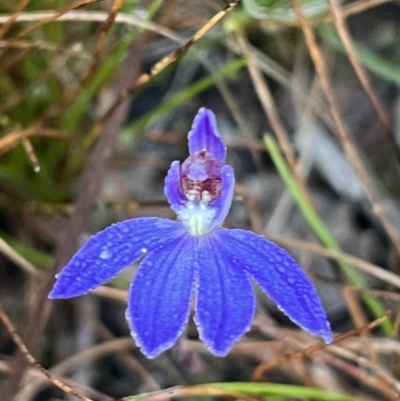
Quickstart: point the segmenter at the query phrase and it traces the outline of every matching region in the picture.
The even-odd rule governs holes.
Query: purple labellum
[[[255,312],[255,298],[251,280],[255,281],[290,319],[312,334],[321,335],[327,344],[332,341],[331,330],[317,293],[312,283],[290,255],[277,245],[250,231],[233,229],[229,230],[222,227],[232,202],[235,182],[233,169],[225,163],[226,147],[217,129],[215,117],[210,110],[200,109],[189,135],[189,157],[181,164],[177,160],[172,163],[165,180],[165,195],[178,218],[177,222],[159,218],[140,218],[128,220],[112,225],[89,239],[60,273],[49,298],[68,298],[84,294],[111,279],[124,268],[144,257],[131,286],[126,316],[134,339],[145,355],[151,358],[171,347],[183,332],[189,318],[191,299],[195,296],[195,319],[201,338],[212,353],[219,356],[225,356],[232,346],[249,328]]]
[[[205,151],[200,151],[189,157],[183,164],[181,168],[181,190],[186,196],[188,200],[194,200],[199,201],[203,199],[208,202],[220,196],[221,194],[221,172],[222,164],[213,158],[211,154]]]

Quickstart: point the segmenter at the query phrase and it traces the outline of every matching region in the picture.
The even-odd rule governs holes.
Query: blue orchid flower
[[[194,299],[195,320],[201,338],[211,352],[218,356],[225,356],[232,346],[249,328],[255,312],[255,297],[251,280],[255,281],[291,320],[312,334],[322,336],[326,343],[332,342],[331,330],[316,290],[311,282],[292,257],[279,246],[252,232],[240,229],[227,229],[222,227],[231,205],[235,182],[233,169],[229,165],[225,165],[226,147],[218,132],[214,114],[209,110],[201,108],[196,117],[188,137],[190,155],[182,164],[174,160],[165,179],[165,194],[172,208],[177,214],[178,222],[160,218],[135,218],[112,225],[90,238],[59,275],[49,298],[68,298],[82,295],[113,278],[124,268],[143,258],[131,285],[126,315],[135,341],[147,357],[152,358],[171,347],[182,333],[188,321],[193,297]]]

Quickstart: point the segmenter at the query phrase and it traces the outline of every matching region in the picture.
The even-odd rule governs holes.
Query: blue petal
[[[231,166],[227,165],[224,165],[221,170],[221,195],[210,203],[208,207],[210,209],[215,209],[215,215],[212,224],[212,229],[218,228],[222,226],[225,219],[230,209],[234,193],[235,183],[235,179],[234,172]]]
[[[75,255],[57,277],[57,281],[52,291],[49,295],[50,299],[61,298],[69,298],[84,294],[111,279],[124,268],[138,260],[146,253],[183,234],[185,230],[182,224],[165,219],[155,218],[136,218],[117,223],[107,228],[90,238],[86,243]]]
[[[190,154],[193,155],[200,151],[207,151],[217,160],[222,164],[225,162],[226,154],[226,147],[218,131],[215,116],[209,109],[201,108],[195,118],[190,132],[188,136]]]
[[[230,254],[226,254],[212,235],[199,238],[198,262],[199,266],[199,283],[196,304],[196,313],[195,318],[199,331],[200,337],[214,354],[220,356],[226,355],[233,344],[248,330],[255,311],[255,301],[254,292],[249,278],[242,268],[234,265]]]
[[[322,336],[326,343],[330,343],[332,339],[329,323],[319,297],[312,283],[295,261],[288,253],[278,246],[262,237],[249,231],[236,229],[232,230],[223,229],[216,232],[215,236],[222,246],[229,253],[232,262],[237,269],[244,268],[266,293],[291,320],[312,334]]]
[[[141,264],[131,286],[126,316],[131,328],[132,335],[144,354],[149,358],[153,358],[163,351],[171,347],[182,333],[188,320],[196,270],[196,246],[195,239],[188,234],[171,242],[166,246],[150,253]]]
[[[165,179],[164,193],[173,210],[177,213],[181,210],[183,206],[187,201],[187,199],[184,195],[181,190],[181,179],[180,174],[181,166],[179,161],[173,161]]]

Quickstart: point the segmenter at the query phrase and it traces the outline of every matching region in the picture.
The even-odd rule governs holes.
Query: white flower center
[[[196,236],[204,235],[211,231],[212,225],[216,212],[213,208],[210,208],[208,204],[211,199],[211,197],[208,191],[204,191],[202,192],[200,201],[196,201],[197,194],[192,193],[192,191],[187,194],[188,201],[185,206],[180,209],[177,213],[179,219],[191,235]]]

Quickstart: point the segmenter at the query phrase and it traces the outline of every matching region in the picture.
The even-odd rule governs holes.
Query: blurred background
[[[0,323],[0,401],[37,401],[77,399],[48,382],[37,366],[27,363],[15,343],[16,332],[42,366],[89,399],[103,401],[141,398],[168,399],[172,397],[285,400],[397,400],[400,395],[399,291],[400,219],[399,197],[400,129],[400,2],[385,0],[359,0],[341,3],[337,0],[244,0],[229,4],[222,0],[18,0],[0,0],[0,313],[3,324],[8,317],[14,328]],[[224,359],[212,356],[200,341],[193,320],[174,348],[152,360],[145,358],[132,341],[125,318],[127,288],[137,266],[131,266],[112,282],[83,297],[64,301],[47,301],[56,274],[90,235],[116,221],[139,216],[175,217],[163,195],[163,180],[172,161],[187,158],[187,134],[199,107],[209,107],[216,115],[219,129],[228,146],[228,161],[235,169],[237,183],[233,205],[225,226],[251,229],[277,242],[293,254],[316,285],[338,341],[328,347],[291,323],[259,290],[257,313],[251,329]],[[177,50],[205,25],[205,34],[183,52]],[[228,12],[216,23],[211,19],[224,9]],[[170,54],[170,63],[156,64]]]

